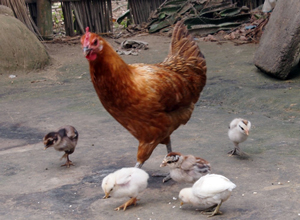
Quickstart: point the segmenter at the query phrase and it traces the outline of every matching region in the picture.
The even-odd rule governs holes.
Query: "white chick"
[[[179,196],[181,200],[181,206],[185,203],[190,203],[197,207],[201,205],[206,206],[211,206],[200,213],[208,215],[211,217],[218,214],[223,214],[219,210],[222,203],[226,201],[230,197],[232,190],[237,186],[227,178],[221,175],[215,174],[207,174],[199,179],[191,188],[185,188],[180,191]],[[215,206],[216,208],[212,211]]]
[[[102,188],[105,194],[104,199],[109,198],[109,196],[116,197],[130,197],[130,199],[122,205],[114,209],[119,210],[123,208],[124,212],[128,206],[132,205],[136,205],[137,199],[138,194],[147,188],[149,175],[143,170],[139,168],[131,167],[129,168],[123,168],[116,171],[108,175],[103,179],[102,184]]]
[[[199,179],[200,177],[209,173],[211,168],[209,162],[199,157],[196,157],[192,155],[182,155],[181,153],[177,152],[170,152],[170,153],[166,155],[161,164],[160,167],[162,167],[166,166],[170,168],[170,175],[163,179],[163,183],[164,182],[168,181],[171,177],[174,181],[181,183],[193,183]]]
[[[237,118],[230,122],[228,133],[229,138],[234,144],[235,148],[229,152],[228,153],[228,154],[233,155],[245,155],[247,154],[243,153],[239,147],[239,143],[245,142],[248,137],[251,126],[251,122],[247,120],[239,118]]]

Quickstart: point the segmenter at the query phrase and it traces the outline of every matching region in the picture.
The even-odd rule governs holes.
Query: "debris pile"
[[[236,4],[232,4],[230,0],[204,0],[196,1],[174,0],[170,0],[165,2],[150,16],[149,21],[149,33],[162,32],[167,32],[172,25],[176,23],[180,19],[184,21],[188,28],[193,34],[202,36],[209,34],[213,34],[221,30],[229,30],[242,24],[250,20],[251,16],[249,12],[249,8],[245,7],[237,7]]]
[[[237,45],[249,43],[258,43],[263,32],[265,25],[268,23],[270,14],[264,14],[261,12],[253,12],[250,21],[240,25],[240,26],[227,31],[223,31],[223,30],[218,32],[213,35],[210,34],[204,37],[200,38],[200,40],[207,41],[220,42],[228,40],[232,41]]]
[[[269,18],[269,14],[263,13],[260,8],[250,11],[248,7],[245,6],[241,7],[237,7],[236,4],[232,4],[230,0],[201,0],[195,1],[173,0],[169,0],[165,2],[156,10],[150,16],[148,26],[149,33],[154,33],[158,32],[164,34],[171,35],[171,31],[173,24],[177,22],[179,19],[184,20],[184,22],[187,26],[190,32],[197,36],[201,36],[200,40],[209,41],[224,41],[229,40],[233,41],[237,44],[252,43],[258,43],[264,27],[267,23]]]
[[[142,49],[147,50],[148,48],[148,43],[146,42],[134,40],[125,40],[121,43],[120,43],[116,41],[116,43],[120,44],[120,49],[117,50],[117,53],[120,55],[133,55],[137,56],[139,51]]]

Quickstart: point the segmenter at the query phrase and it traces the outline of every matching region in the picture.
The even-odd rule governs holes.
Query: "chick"
[[[235,148],[229,152],[228,153],[228,154],[233,155],[238,155],[242,156],[247,154],[243,153],[239,147],[239,143],[245,142],[248,137],[251,126],[251,122],[247,120],[239,118],[237,118],[230,122],[228,133],[229,138],[234,144]]]
[[[137,199],[138,194],[147,188],[149,175],[143,170],[139,168],[131,167],[129,168],[123,168],[114,172],[108,175],[103,179],[102,184],[102,188],[105,194],[104,199],[109,198],[109,196],[116,197],[130,197],[130,199],[122,205],[114,209],[118,211],[123,208],[124,212],[128,206],[132,205],[136,205]]]
[[[69,155],[73,153],[77,144],[78,138],[78,132],[73,126],[67,125],[64,126],[59,128],[58,131],[48,133],[43,139],[44,144],[45,146],[45,150],[50,147],[54,147],[55,150],[60,151],[64,151],[65,153],[61,158],[61,159],[66,158],[67,160],[65,164],[64,164],[60,166],[65,166],[70,167],[70,165],[74,165],[70,159],[69,161]]]
[[[218,214],[223,214],[219,210],[222,203],[226,201],[230,197],[232,190],[237,186],[227,178],[221,175],[215,174],[207,174],[199,179],[191,188],[185,188],[180,191],[179,196],[181,200],[181,206],[185,203],[190,203],[196,206],[202,205],[205,206],[211,206],[200,213],[210,215],[207,217],[211,217]],[[213,212],[213,208],[215,208]]]
[[[193,183],[198,180],[201,176],[205,175],[210,172],[211,168],[210,163],[203,159],[199,157],[196,157],[192,155],[182,155],[181,153],[177,152],[170,152],[170,153],[166,155],[161,164],[160,167],[168,166],[170,169],[170,175],[163,179],[163,182],[167,182],[171,177],[174,181],[182,183],[182,182],[187,183]]]

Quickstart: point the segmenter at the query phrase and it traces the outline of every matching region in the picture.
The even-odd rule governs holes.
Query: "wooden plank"
[[[75,17],[76,19],[81,32],[82,33],[86,32],[84,30],[84,28],[81,21],[80,16],[76,8],[72,2],[70,2],[70,8],[74,11]]]
[[[62,4],[63,7],[64,19],[66,34],[68,36],[72,36],[82,34],[85,32],[85,27],[90,27],[90,32],[102,33],[106,33],[112,30],[112,13],[111,0],[84,0],[78,1],[68,0],[70,1],[65,0]],[[75,23],[73,20],[73,11],[75,14]]]

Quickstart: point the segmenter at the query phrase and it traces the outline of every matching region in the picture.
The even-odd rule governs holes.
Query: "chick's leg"
[[[208,217],[211,217],[215,215],[222,215],[222,212],[220,211],[219,210],[222,203],[221,201],[217,206],[214,211],[202,211],[201,214],[208,215]],[[210,208],[212,208],[211,206]]]
[[[236,155],[240,155],[241,150],[240,149],[238,145],[238,143],[234,143],[235,146],[234,149],[228,152],[229,156]]]
[[[61,158],[66,157],[67,159],[67,160],[65,164],[64,164],[60,166],[65,166],[70,167],[71,165],[75,166],[74,165],[70,159],[69,161],[69,156],[70,155],[66,154]],[[65,155],[66,155],[66,156],[65,157]]]
[[[215,209],[213,208],[216,208],[217,204],[214,205],[203,210],[201,211],[204,212],[211,212]]]
[[[135,206],[137,201],[139,200],[135,198],[132,198],[130,199],[122,205],[114,209],[117,211],[118,211],[123,208],[123,211],[125,211],[128,206],[133,205]]]
[[[243,152],[239,147],[238,143],[235,143],[235,148],[227,153],[230,155],[228,156],[237,155],[241,157],[246,159],[249,158],[249,155]]]

